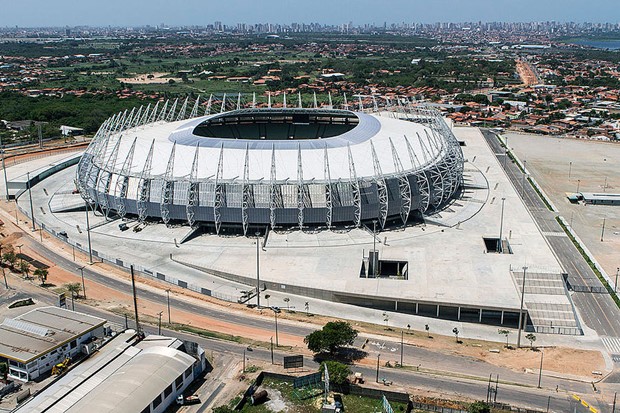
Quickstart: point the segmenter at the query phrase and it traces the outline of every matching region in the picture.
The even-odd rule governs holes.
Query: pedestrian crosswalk
[[[612,359],[616,362],[620,362],[620,338],[614,337],[601,337],[602,341],[604,345],[608,352],[612,354]]]

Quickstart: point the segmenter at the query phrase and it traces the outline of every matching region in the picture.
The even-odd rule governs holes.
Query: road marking
[[[567,234],[564,232],[542,232],[542,235],[546,237],[567,237]]]
[[[608,351],[609,353],[620,354],[620,338],[612,337],[602,337],[601,339],[605,347]]]

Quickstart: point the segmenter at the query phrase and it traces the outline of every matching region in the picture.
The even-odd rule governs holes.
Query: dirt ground
[[[457,344],[452,336],[433,335],[432,339],[427,338],[426,332],[413,332],[405,335],[405,343],[446,354],[458,354],[473,357],[490,363],[519,371],[539,369],[540,353],[524,348],[517,350],[506,350],[501,343],[464,339],[462,344]],[[22,245],[21,252],[49,265],[48,288],[57,292],[65,283],[81,281],[80,276],[66,271],[33,252],[31,245],[40,242],[39,234],[25,231],[24,217],[20,216],[20,228],[15,225],[14,203],[0,202],[0,216],[4,222],[2,243],[4,249],[8,245]],[[209,317],[207,312],[196,314],[172,308],[171,317],[173,323],[181,323],[211,331],[242,337],[249,344],[266,346],[272,336],[272,331],[229,323],[225,319]],[[545,348],[545,361],[544,370],[585,377],[591,377],[592,370],[604,370],[604,360],[599,352],[556,348]],[[98,263],[93,265],[109,276],[124,280],[128,285],[125,291],[117,291],[86,278],[86,301],[91,305],[116,312],[133,313],[129,282],[129,274],[113,266]],[[165,289],[170,289],[170,294],[201,306],[217,306],[227,308],[231,311],[253,313],[249,316],[271,318],[272,312],[260,313],[237,304],[224,302],[168,284],[164,285],[153,279],[138,277],[137,281],[146,288],[157,290],[165,298]],[[354,327],[361,332],[373,334],[387,341],[400,341],[400,331],[386,331],[384,326],[354,322]],[[167,311],[165,301],[155,302],[138,299],[139,310],[145,318],[155,322],[160,311],[164,311],[164,324]],[[279,318],[296,322],[312,323],[318,328],[330,319],[318,315],[309,317],[304,313],[291,313],[284,311]],[[303,342],[303,337],[279,333],[280,346],[291,347],[298,354],[310,354]],[[73,255],[72,248],[44,232],[42,241],[48,248],[52,248],[70,260]],[[9,275],[9,284],[20,284],[19,290],[40,288],[36,280],[24,281],[19,274]],[[75,251],[76,267],[87,264],[87,257]],[[374,366],[374,355],[361,362]],[[500,349],[500,354],[489,352],[490,349]]]
[[[594,141],[547,137],[538,135],[507,133],[509,145],[521,160],[525,161],[528,170],[550,198],[563,217],[568,221],[579,236],[613,280],[620,264],[620,206],[571,204],[565,194],[575,192],[620,193],[620,144]],[[603,234],[603,220],[605,220],[605,229]]]
[[[118,81],[128,84],[163,84],[167,83],[171,80],[176,82],[180,82],[181,80],[180,78],[170,77],[166,77],[167,73],[151,73],[151,74],[143,74],[137,75],[132,78],[117,78]],[[149,78],[150,75],[154,77]]]

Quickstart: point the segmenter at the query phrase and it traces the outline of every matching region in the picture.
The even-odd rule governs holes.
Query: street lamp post
[[[522,286],[521,299],[519,315],[518,329],[517,348],[520,348],[521,332],[523,325],[523,309],[524,301],[525,285],[526,271],[529,267],[525,266],[523,268],[523,275]]]
[[[500,227],[498,245],[498,251],[499,253],[503,253],[503,245],[502,241],[503,231],[504,208],[505,200],[507,198],[503,197],[502,198],[501,214],[500,223]]]
[[[2,269],[2,272],[6,289],[8,290],[9,288],[6,275],[5,269],[3,264],[2,255],[2,246],[0,243],[0,265]]]
[[[373,275],[376,279],[377,275],[377,260],[376,239],[376,228],[377,220],[373,220],[373,267],[372,265],[373,271]]]
[[[8,182],[6,169],[5,164],[5,150],[1,148],[0,152],[2,156],[2,167],[4,174],[4,179],[6,194],[6,198],[7,202],[9,201],[9,197]]]
[[[88,298],[86,296],[85,282],[84,275],[84,266],[78,268],[81,272],[82,287],[83,291],[84,299]]]
[[[620,267],[618,267],[617,270],[615,278],[614,291],[615,292],[617,292],[618,278],[620,271]]]
[[[161,326],[163,310],[158,313],[158,335],[161,335]]]
[[[508,155],[508,138],[509,137],[505,136],[505,151],[504,162],[504,166],[503,164],[505,171],[506,169],[506,167]]]
[[[576,192],[579,193],[580,185],[580,179],[578,179],[577,182],[577,188]]]
[[[260,308],[260,267],[259,269],[260,263],[260,252],[259,254],[260,248],[259,244],[260,242],[260,232],[257,231],[255,234],[256,236],[256,286],[257,308],[261,309]]]
[[[27,188],[28,190],[30,207],[32,224],[32,231],[36,231],[35,222],[34,211],[32,198],[31,189],[31,185],[29,172],[27,172]]]
[[[168,324],[171,324],[171,319],[170,302],[170,289],[168,289],[166,290],[167,296],[167,301],[168,319]]]
[[[568,178],[570,181],[571,176],[572,166],[572,162],[573,161],[569,162],[569,167]]]
[[[90,232],[89,215],[89,206],[87,201],[85,201],[86,223],[87,236],[89,253],[89,264],[93,265],[92,252],[92,248]]]
[[[603,242],[604,240],[604,234],[605,228],[606,218],[603,218],[602,228],[600,241]]]

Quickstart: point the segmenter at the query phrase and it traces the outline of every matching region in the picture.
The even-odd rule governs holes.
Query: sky
[[[165,24],[169,26],[194,25],[206,25],[218,20],[226,24],[271,22],[269,23],[314,22],[328,24],[341,24],[351,22],[355,25],[412,22],[429,23],[440,22],[489,21],[527,22],[532,21],[620,22],[619,0],[387,0],[171,0],[0,0],[0,27],[39,27],[62,26],[136,26]]]

